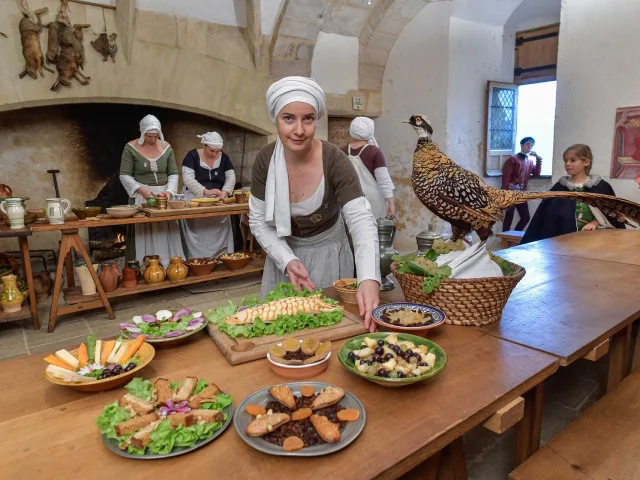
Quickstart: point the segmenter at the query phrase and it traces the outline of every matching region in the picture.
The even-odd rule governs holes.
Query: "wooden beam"
[[[116,6],[112,5],[107,5],[89,1],[83,0],[69,0],[70,2],[87,5],[89,6],[93,6],[101,8],[111,9],[116,10]]]
[[[525,402],[523,397],[519,397],[499,410],[487,420],[483,424],[484,427],[497,434],[502,434],[521,420],[524,415],[524,408]]]
[[[118,39],[119,48],[123,53],[127,64],[131,65],[132,50],[135,31],[136,0],[116,0],[116,20],[119,38]]]
[[[587,353],[583,358],[587,360],[594,361],[598,360],[608,353],[609,349],[609,339],[607,339]]]
[[[269,66],[264,64],[264,46],[261,24],[261,0],[246,0],[246,22],[247,20],[246,37],[247,43],[254,66],[257,71],[262,71]]]

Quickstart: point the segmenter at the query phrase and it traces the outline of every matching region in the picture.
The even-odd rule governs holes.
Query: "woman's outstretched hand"
[[[294,286],[296,290],[302,290],[303,286],[307,288],[307,290],[311,291],[315,290],[315,286],[311,280],[307,271],[304,265],[298,260],[293,260],[286,266],[286,271],[290,281]]]
[[[359,284],[358,288],[357,299],[360,310],[360,315],[365,317],[365,328],[374,333],[377,329],[377,324],[372,319],[372,312],[380,303],[379,295],[380,289],[380,284],[374,280],[365,280]]]

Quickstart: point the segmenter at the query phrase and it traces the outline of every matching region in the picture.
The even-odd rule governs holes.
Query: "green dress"
[[[160,156],[155,159],[148,159],[138,152],[129,142],[124,148],[121,160],[120,179],[129,196],[129,204],[141,206],[145,198],[135,191],[141,186],[156,194],[163,192],[177,193],[179,175],[172,146],[167,146]],[[125,255],[126,260],[138,259],[141,263],[146,255],[159,255],[162,264],[167,268],[171,256],[179,256],[184,258],[184,254],[178,222],[173,221],[130,225],[127,229],[127,246]]]
[[[578,231],[580,231],[589,223],[595,219],[595,217],[588,204],[581,201],[576,201],[576,226]],[[579,192],[584,191],[584,187],[576,187],[574,191]]]

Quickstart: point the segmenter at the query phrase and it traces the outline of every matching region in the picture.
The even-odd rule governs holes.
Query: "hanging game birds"
[[[443,220],[452,224],[453,242],[475,231],[483,242],[492,234],[492,228],[495,223],[503,221],[503,209],[534,199],[555,198],[564,198],[584,202],[599,209],[606,215],[628,225],[632,222],[640,224],[640,205],[627,200],[605,195],[580,192],[532,192],[496,189],[488,185],[478,176],[454,163],[432,140],[433,129],[427,118],[422,115],[413,115],[408,122],[419,136],[413,159],[412,186],[417,197],[426,207]]]

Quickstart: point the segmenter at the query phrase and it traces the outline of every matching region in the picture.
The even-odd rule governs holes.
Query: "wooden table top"
[[[67,220],[62,224],[52,225],[48,223],[35,223],[29,225],[31,232],[59,231],[86,228],[91,228],[120,225],[159,222],[186,219],[193,219],[222,216],[247,214],[249,210],[248,204],[243,204],[234,209],[218,212],[213,212],[186,214],[182,214],[159,217],[150,217],[146,216],[126,218],[116,218],[110,217],[106,218],[101,216],[99,220]]]
[[[10,226],[0,225],[0,238],[7,238],[16,237],[31,236],[31,230],[27,227],[20,229],[11,229]]]
[[[572,244],[585,245],[584,238],[589,237],[596,244],[610,243],[613,238],[620,238],[628,244],[633,242],[636,234],[640,245],[640,232],[618,231],[624,235],[611,235],[609,230],[567,235],[559,238],[555,244],[546,240],[503,250],[495,253],[526,268],[527,273],[510,297],[500,321],[480,329],[500,338],[552,354],[560,359],[561,365],[568,365],[640,317],[640,303],[637,296],[640,291],[640,265],[550,253],[550,245],[562,245],[567,250]],[[622,258],[627,252],[618,252],[619,247],[601,248],[605,256]],[[586,251],[593,256],[597,255],[598,249],[590,248]]]
[[[355,376],[342,367],[335,355],[341,342],[335,342],[328,370],[313,380],[342,386],[357,396],[367,408],[367,423],[360,437],[346,449],[331,456],[305,459],[268,456],[244,444],[231,425],[217,441],[188,455],[156,462],[126,460],[111,453],[102,443],[95,421],[105,405],[127,392],[121,389],[95,394],[87,394],[51,384],[44,377],[45,364],[40,355],[4,361],[0,370],[0,403],[6,407],[0,410],[0,450],[12,462],[5,462],[2,473],[9,478],[67,478],[71,475],[106,478],[162,478],[179,473],[179,479],[214,471],[217,478],[236,479],[254,478],[258,473],[265,478],[286,477],[302,479],[318,478],[318,472],[339,471],[342,479],[396,478],[483,421],[499,409],[548,377],[558,369],[557,358],[496,338],[477,329],[445,325],[435,330],[431,339],[443,347],[448,356],[448,364],[441,374],[414,386],[394,389],[381,387]],[[177,381],[191,374],[213,381],[232,396],[236,406],[249,394],[261,388],[285,381],[271,372],[266,359],[231,367],[210,338],[202,333],[185,345],[172,349],[157,350],[155,359],[143,372],[144,377],[150,379],[161,376]],[[399,287],[388,297],[397,298]]]
[[[550,254],[612,262],[640,265],[640,230],[607,229],[588,232],[577,232],[514,247],[508,250],[532,251]]]

